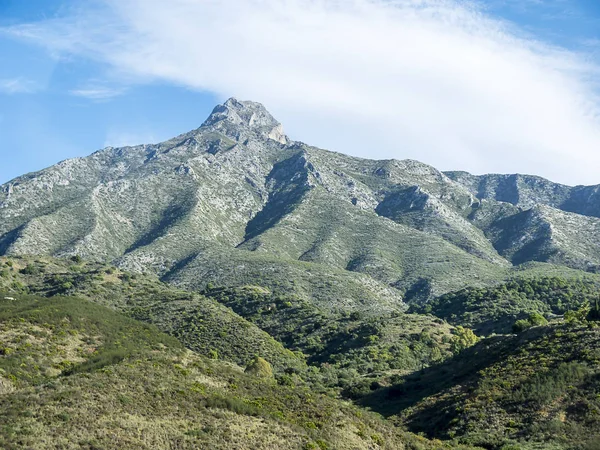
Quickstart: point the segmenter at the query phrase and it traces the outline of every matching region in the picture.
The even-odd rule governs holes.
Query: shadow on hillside
[[[463,396],[476,387],[480,377],[479,371],[498,361],[503,360],[523,342],[534,338],[539,333],[525,333],[519,336],[494,336],[483,340],[474,346],[441,363],[403,377],[400,382],[392,386],[378,390],[360,399],[358,403],[379,413],[386,417],[395,416],[405,411],[404,422],[412,432],[423,432],[431,437],[447,438],[446,432],[452,420],[458,415],[457,406]],[[422,402],[429,397],[437,397],[435,402]],[[420,404],[414,411],[406,410]]]

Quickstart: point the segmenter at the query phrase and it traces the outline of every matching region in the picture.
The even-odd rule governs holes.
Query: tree
[[[548,324],[548,320],[541,314],[537,312],[534,312],[529,315],[527,319],[521,319],[516,321],[513,325],[513,332],[518,333],[523,331],[534,326],[542,326]]]
[[[528,329],[532,326],[529,320],[523,319],[521,319],[516,321],[513,325],[512,329],[514,333],[519,333]]]
[[[439,347],[435,346],[437,347],[433,347],[432,352],[431,350],[430,360],[433,362],[438,362],[442,360],[443,358],[443,356]]]
[[[585,302],[578,310],[572,311],[566,311],[564,315],[565,322],[572,325],[582,324],[586,322],[587,318],[591,311],[591,308],[589,302]]]
[[[542,315],[540,313],[534,312],[529,315],[528,320],[531,324],[531,326],[538,326],[547,325],[548,323],[547,319]]]
[[[594,305],[591,309],[587,315],[587,320],[590,321],[600,321],[600,304],[599,299],[597,296],[594,301]]]
[[[454,335],[452,339],[452,349],[453,353],[457,353],[466,349],[472,346],[477,343],[479,339],[471,329],[461,326],[457,326],[454,331]]]
[[[27,264],[27,266],[20,270],[21,275],[22,274],[29,275],[37,275],[41,273],[41,269],[37,266],[32,264]]]

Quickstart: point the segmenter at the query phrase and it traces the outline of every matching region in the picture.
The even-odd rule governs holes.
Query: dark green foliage
[[[587,316],[587,320],[596,322],[600,321],[600,292],[599,292],[597,297],[594,299],[592,305],[591,303],[590,311]]]
[[[544,316],[539,313],[534,312],[529,315],[528,320],[531,324],[533,326],[538,326],[547,325],[548,321]]]
[[[511,445],[523,448],[552,448],[579,449],[600,438],[600,330],[563,325],[531,328],[516,336],[504,337],[498,336],[485,339],[451,359],[423,371],[398,378],[391,388],[376,391],[361,401],[414,431],[445,439],[455,438],[464,443],[492,449],[501,449]]]
[[[575,386],[580,385],[593,373],[587,365],[574,361],[566,363],[561,363],[555,368],[549,371],[536,374],[530,379],[515,390],[516,391],[507,397],[507,401],[512,401],[519,405],[533,403],[540,407],[558,398],[569,390],[569,386]]]
[[[542,317],[550,314],[561,315],[570,310],[576,309],[586,302],[595,302],[600,291],[597,280],[589,278],[538,277],[534,278],[518,278],[494,287],[486,288],[467,288],[457,292],[446,294],[421,307],[415,307],[414,311],[427,311],[452,323],[472,327],[478,334],[505,333],[510,332],[516,320],[530,318],[532,313]]]
[[[578,309],[574,310],[569,310],[565,312],[564,317],[564,321],[568,324],[575,327],[580,326],[586,324],[591,312],[591,308],[589,302],[584,302]]]
[[[531,328],[532,325],[530,321],[525,319],[519,319],[514,323],[512,328],[513,332],[518,333],[519,333],[529,328]]]
[[[540,326],[547,325],[548,321],[545,317],[538,313],[531,313],[527,319],[520,319],[515,322],[512,328],[513,332],[518,333],[523,331],[534,326]]]
[[[283,343],[289,349],[307,355],[307,363],[320,367],[318,372],[309,372],[308,376],[313,382],[325,387],[337,387],[353,397],[361,388],[354,385],[378,380],[393,371],[420,369],[449,355],[451,343],[450,328],[440,320],[427,317],[400,313],[375,317],[359,312],[344,313],[320,309],[308,302],[293,296],[274,294],[263,288],[254,285],[235,289],[214,289],[206,294],[231,308],[243,317],[251,321]]]
[[[27,266],[20,270],[20,274],[21,273],[25,275],[36,275],[41,274],[42,270],[40,266],[36,264],[28,264]]]
[[[454,335],[452,339],[452,349],[455,354],[461,352],[470,347],[476,344],[479,339],[474,333],[472,329],[462,327],[458,325],[454,331]]]

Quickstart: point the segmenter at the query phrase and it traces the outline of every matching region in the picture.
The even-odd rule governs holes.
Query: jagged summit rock
[[[221,131],[238,139],[245,133],[240,133],[240,128],[257,133],[261,137],[270,139],[278,142],[282,144],[287,144],[289,140],[284,132],[282,124],[277,121],[267,110],[262,104],[250,101],[240,101],[234,98],[230,98],[224,104],[216,106],[207,120],[201,126]]]
[[[240,101],[234,98],[230,98],[224,103],[215,107],[210,115],[202,126],[209,126],[214,124],[223,120],[227,120],[232,123],[249,127],[275,126],[279,124],[261,103],[249,101]]]

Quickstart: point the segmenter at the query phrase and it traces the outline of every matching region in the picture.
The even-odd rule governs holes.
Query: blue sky
[[[170,83],[128,84],[119,87],[124,93],[106,98],[73,94],[106,71],[105,65],[83,57],[73,56],[58,59],[42,47],[10,37],[0,35],[0,80],[17,80],[14,90],[0,90],[0,153],[2,160],[0,167],[0,184],[21,174],[42,169],[64,159],[87,155],[105,146],[157,142],[199,126],[217,101],[212,94],[193,90]],[[4,26],[35,22],[64,13],[69,2],[46,0],[0,0],[0,25]]]
[[[598,98],[600,47],[600,2],[593,0],[493,0],[476,2],[423,0],[333,2],[325,0],[266,1],[246,0],[199,1],[92,0],[88,2],[39,0],[0,0],[0,184],[26,172],[38,170],[67,158],[87,155],[99,148],[161,141],[199,126],[215,104],[231,96],[263,102],[283,122],[292,138],[362,157],[418,159],[445,170],[463,169],[475,172],[530,172],[570,184],[599,184],[600,116]]]

